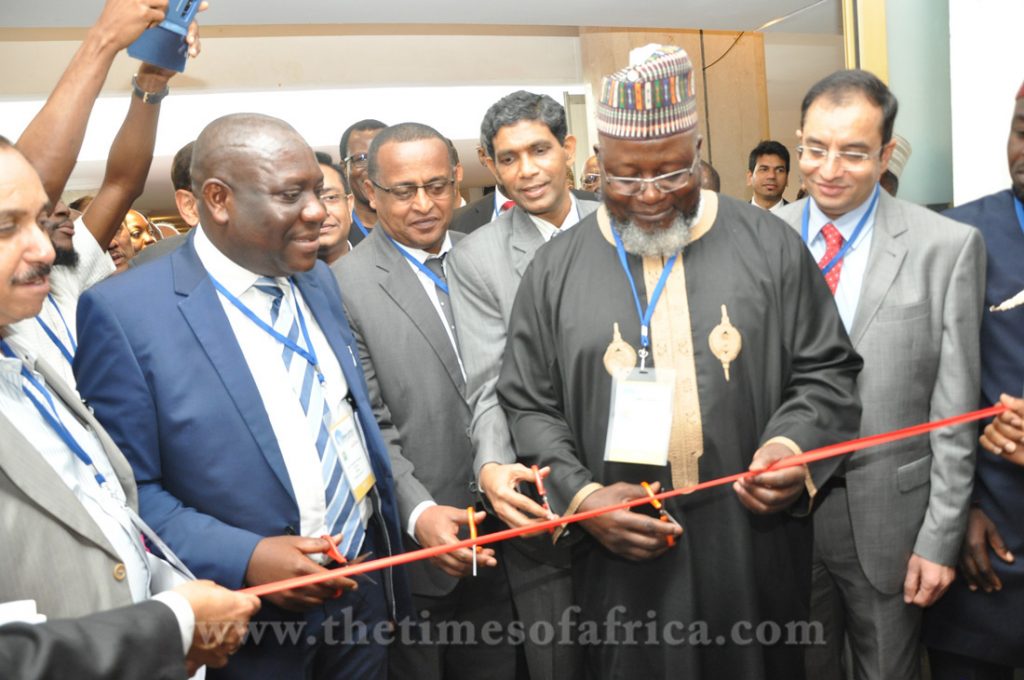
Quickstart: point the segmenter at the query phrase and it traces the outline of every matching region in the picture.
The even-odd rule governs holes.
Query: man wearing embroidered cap
[[[522,461],[553,468],[546,485],[553,512],[569,514],[646,496],[642,481],[655,488],[685,487],[717,476],[764,467],[781,458],[851,437],[856,430],[860,405],[852,389],[861,362],[851,348],[826,287],[799,240],[768,212],[700,188],[700,146],[692,66],[681,48],[656,46],[645,60],[604,79],[598,104],[599,159],[604,205],[571,232],[541,249],[525,274],[513,309],[498,390]],[[555,534],[555,540],[574,540],[573,574],[589,677],[803,678],[803,639],[780,645],[742,635],[743,627],[806,620],[809,592],[810,528],[792,515],[807,512],[816,490],[813,475],[803,467],[761,474],[728,490],[671,499],[664,507],[679,524],[658,520],[657,512],[611,512]],[[635,624],[629,637],[616,624]]]
[[[1024,473],[1010,462],[1013,453],[1019,464],[1024,442],[1017,441],[998,456],[983,447],[978,451],[974,486],[966,536],[960,554],[960,576],[945,597],[925,614],[925,642],[929,646],[933,669],[940,667],[964,674],[972,671],[979,678],[1011,678],[1013,667],[1024,668],[1024,567],[1024,530],[1019,519],[1024,515]],[[1024,298],[1024,171],[1024,83],[1016,96],[1007,148],[1012,187],[946,211],[947,216],[978,228],[985,241],[987,253],[985,304],[981,329],[981,404],[995,404],[1003,393],[1019,395],[1024,378],[1024,309],[1015,298]],[[937,680],[955,676],[934,674]]]
[[[976,409],[979,384],[978,338],[984,277],[984,246],[978,232],[890,195],[878,186],[896,145],[892,133],[898,108],[896,98],[879,78],[861,69],[834,72],[811,87],[803,100],[798,160],[809,196],[778,212],[803,239],[820,266],[856,350],[865,359],[857,388],[864,407],[859,436],[870,436]],[[975,444],[972,428],[962,427],[903,443],[877,447],[828,463],[829,479],[814,515],[812,619],[824,625],[825,643],[808,650],[808,677],[839,677],[844,637],[849,641],[856,677],[891,680],[920,676],[919,637],[922,609],[933,604],[951,583],[969,503]]]

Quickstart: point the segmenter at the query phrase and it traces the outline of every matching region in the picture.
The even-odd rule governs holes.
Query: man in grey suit
[[[518,485],[532,486],[534,473],[517,462],[505,415],[498,403],[495,388],[504,351],[510,313],[521,278],[538,248],[597,209],[599,202],[579,199],[566,187],[565,174],[575,150],[575,139],[568,134],[564,108],[548,96],[518,91],[496,102],[486,113],[481,130],[488,168],[517,205],[463,240],[453,252],[449,264],[453,310],[460,330],[459,341],[467,377],[467,394],[473,413],[470,430],[474,451],[473,469],[480,487],[496,514],[510,526],[521,526],[547,518],[537,501],[518,491]],[[518,614],[528,627],[535,621],[559,621],[572,604],[568,548],[546,545],[543,538],[515,542],[505,553]],[[526,655],[533,680],[570,677],[578,671],[576,649],[565,645],[536,645],[527,640]]]
[[[143,528],[137,519],[137,492],[131,469],[121,453],[72,388],[43,360],[36,360],[36,348],[11,340],[10,325],[37,314],[49,290],[49,277],[55,253],[44,227],[49,204],[38,174],[22,155],[0,136],[0,353],[0,498],[0,602],[33,598],[40,613],[52,618],[79,616],[148,599],[159,562],[149,557],[139,537]],[[156,596],[177,613],[185,652],[192,648],[191,662],[221,665],[241,640],[239,633],[224,636],[214,644],[192,645],[202,631],[194,630],[196,617],[176,612],[189,604],[170,594]],[[234,609],[218,609],[219,621],[235,621],[244,625],[259,606],[254,597],[228,594]]]
[[[459,236],[448,231],[456,201],[454,160],[446,140],[432,127],[406,122],[379,132],[369,148],[368,177],[363,188],[376,211],[380,228],[373,228],[361,246],[345,257],[343,266],[335,270],[379,422],[393,422],[398,434],[391,436],[391,457],[401,519],[409,547],[431,547],[455,542],[469,521],[466,509],[476,501],[471,489],[473,452],[467,433],[471,412],[463,396],[465,378],[456,343],[456,331],[449,303],[443,261]],[[417,612],[422,612],[415,631],[430,629],[433,640],[416,638],[409,644],[395,644],[390,651],[389,674],[396,678],[472,678],[485,670],[489,678],[516,678],[516,647],[510,644],[445,644],[438,631],[447,620],[478,626],[493,621],[506,624],[512,621],[512,607],[504,566],[499,564],[490,547],[476,555],[478,578],[469,577],[474,560],[473,552],[465,549],[407,567]],[[483,522],[486,514],[476,511],[473,522]]]
[[[881,81],[866,71],[839,71],[814,85],[803,100],[799,165],[810,197],[780,210],[779,215],[799,231],[822,269],[854,345],[865,361],[858,383],[863,409],[861,436],[867,436],[976,409],[980,380],[979,335],[985,275],[984,245],[977,231],[879,191],[878,182],[892,155],[897,100]],[[893,680],[918,677],[921,609],[935,602],[952,582],[970,501],[974,462],[974,429],[961,427],[858,453],[837,463],[814,515],[815,541],[811,618],[824,622],[826,645],[808,651],[808,678],[839,678],[844,632],[849,638],[855,677]]]

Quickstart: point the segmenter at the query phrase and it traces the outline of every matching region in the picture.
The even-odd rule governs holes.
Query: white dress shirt
[[[767,210],[770,212],[777,214],[786,204],[783,198],[780,198],[773,206],[769,208],[765,208],[756,202],[756,200],[753,196],[749,202],[756,207]]]
[[[259,392],[287,470],[300,515],[299,536],[314,537],[332,533],[326,525],[325,484],[315,440],[282,359],[282,345],[218,292],[223,308]],[[269,325],[272,297],[252,287],[261,276],[238,265],[219,250],[198,225],[194,243],[197,254],[203,266],[223,287]],[[281,305],[298,306],[304,317],[316,356],[325,379],[323,385],[325,399],[334,414],[349,391],[339,363],[311,311],[296,286],[293,294],[286,278],[277,278],[284,293]],[[364,527],[372,511],[367,496],[360,504]],[[362,370],[350,349],[350,356],[340,358],[351,361]],[[313,559],[325,559],[312,554]]]
[[[0,410],[11,423],[35,448],[79,501],[106,538],[124,565],[133,602],[142,602],[150,597],[150,567],[139,528],[135,527],[126,508],[126,496],[98,438],[79,421],[56,395],[51,394],[59,418],[74,439],[93,461],[96,471],[82,462],[44,418],[23,391],[22,360],[0,356]],[[106,479],[103,488],[95,479],[97,470]],[[26,352],[28,366],[34,365],[34,357]],[[37,372],[31,372],[41,385],[45,381]],[[74,555],[63,555],[59,559],[74,561]],[[44,408],[49,404],[43,399]]]
[[[80,217],[76,222],[72,245],[79,258],[77,266],[55,266],[50,275],[52,302],[49,298],[44,303],[39,316],[70,351],[73,347],[68,337],[69,333],[77,341],[76,315],[78,299],[86,289],[111,275],[116,270],[113,262],[104,249],[97,242]],[[73,388],[76,384],[71,365],[60,350],[48,336],[35,318],[28,318],[8,326],[8,340],[13,348],[40,358],[57,371],[62,380]]]
[[[848,333],[851,331],[860,295],[871,246],[874,222],[877,211],[876,205],[855,243],[851,245],[844,257],[838,285],[834,296],[841,318]],[[810,209],[808,228],[809,250],[817,262],[824,256],[827,247],[821,231],[826,224],[832,223],[841,234],[846,244],[852,236],[857,225],[870,206],[871,196],[867,200],[851,211],[834,220],[827,217],[820,209],[812,198],[807,199]]]
[[[576,197],[570,192],[569,194],[571,203],[569,211],[563,221],[560,225],[556,225],[535,215],[531,214],[529,216],[546,242],[554,236],[567,230],[579,222],[581,218],[580,212]]]
[[[493,193],[493,215],[492,220],[498,218],[502,213],[501,207],[511,199],[502,193],[499,187],[495,186]]]

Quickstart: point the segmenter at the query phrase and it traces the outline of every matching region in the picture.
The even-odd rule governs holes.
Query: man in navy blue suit
[[[80,391],[131,462],[139,487],[141,513],[197,576],[234,588],[325,571],[333,548],[349,559],[369,553],[377,557],[402,551],[387,446],[375,419],[333,275],[317,258],[319,227],[326,215],[318,196],[324,179],[312,151],[296,131],[282,121],[257,114],[237,114],[213,121],[198,138],[193,151],[192,179],[201,221],[182,248],[150,265],[127,272],[91,289],[79,302],[80,351],[74,363]],[[256,623],[261,639],[250,638],[227,670],[210,672],[210,678],[381,678],[386,674],[386,650],[374,641],[409,599],[402,574],[383,571],[356,584],[342,578],[269,596]],[[136,302],[139,289],[148,291],[145,305]],[[380,423],[392,437],[398,437],[387,422]]]

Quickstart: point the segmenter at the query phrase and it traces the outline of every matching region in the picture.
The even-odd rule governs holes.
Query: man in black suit
[[[259,608],[259,600],[253,596],[234,593],[209,581],[195,581],[181,585],[173,591],[177,602],[152,600],[87,616],[38,624],[16,623],[0,626],[0,665],[8,678],[19,680],[38,680],[72,678],[79,680],[128,680],[143,677],[153,680],[178,679],[194,672],[200,663],[218,667],[226,664],[229,652],[203,656],[206,638],[216,635],[232,635],[240,642],[248,617]],[[223,630],[213,630],[215,622],[228,622]],[[193,637],[184,635],[190,630],[196,631]]]

